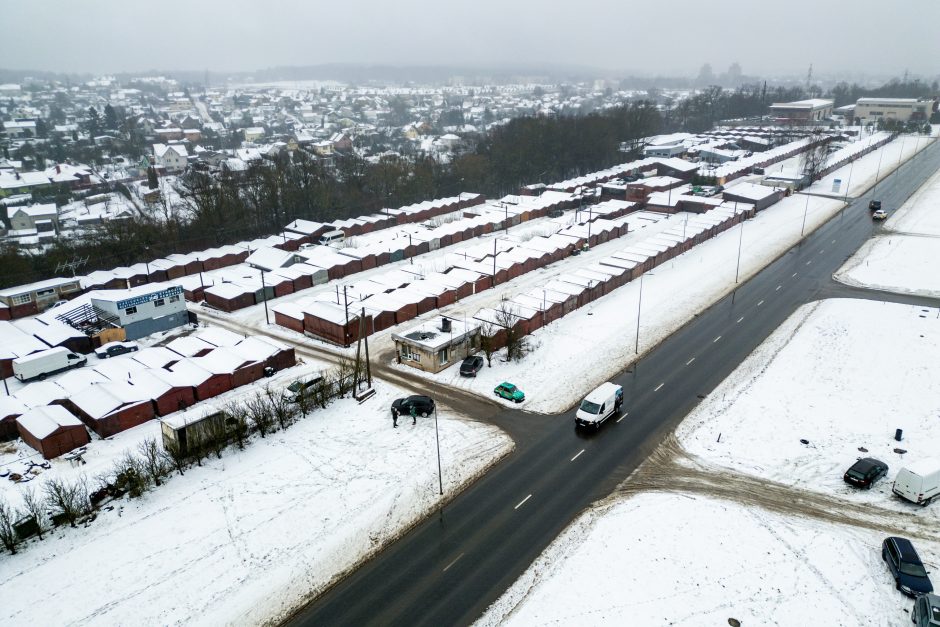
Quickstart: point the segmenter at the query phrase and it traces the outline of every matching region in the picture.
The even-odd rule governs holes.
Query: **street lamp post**
[[[441,461],[440,454],[439,435],[438,422],[438,416],[437,407],[435,406],[434,416],[435,418],[435,434],[436,438],[437,460],[438,465],[439,485],[439,493],[441,496],[443,495],[442,478]]]
[[[744,223],[746,221],[742,219],[741,223],[741,227],[739,237],[739,245],[737,257],[737,261],[735,283],[737,284],[739,281],[739,273],[741,256],[743,240],[743,233]]]
[[[805,193],[806,201],[800,234],[802,238],[804,233],[806,220],[808,212],[808,208],[810,197],[809,193]]]
[[[876,169],[875,181],[872,187],[872,198],[874,198],[875,191],[878,183],[878,179],[880,172],[880,168],[884,152],[883,147],[879,151],[879,160],[878,165]]]
[[[906,139],[906,136],[902,135],[902,140],[901,149],[899,154],[898,163],[896,169],[896,173],[900,170],[903,154],[904,143]],[[915,149],[916,151],[916,146]]]
[[[636,333],[636,342],[635,351],[638,355],[639,342],[640,324],[641,306],[642,302],[643,280],[647,273],[643,273],[645,274],[641,274],[640,283],[638,302],[637,326]],[[650,276],[654,276],[651,273]]]
[[[265,284],[264,271],[259,269],[262,285],[262,293],[263,297],[266,320],[266,324],[270,325],[269,314],[267,301],[266,282]]]

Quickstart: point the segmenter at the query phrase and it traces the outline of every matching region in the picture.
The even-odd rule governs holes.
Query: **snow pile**
[[[557,624],[570,625],[628,624],[633,625],[727,625],[732,617],[743,625],[806,626],[900,625],[908,621],[911,602],[893,589],[893,582],[880,557],[880,533],[778,515],[732,502],[667,493],[641,494],[614,505],[597,507],[580,516],[476,623],[477,627]],[[935,565],[940,553],[940,545],[917,542],[922,559]]]

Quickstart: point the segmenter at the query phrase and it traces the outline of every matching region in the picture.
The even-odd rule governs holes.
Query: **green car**
[[[511,400],[517,403],[522,403],[525,399],[525,394],[513,384],[508,382],[502,382],[493,390],[496,395],[508,400]]]

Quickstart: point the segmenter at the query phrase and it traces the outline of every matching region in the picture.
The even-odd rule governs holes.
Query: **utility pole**
[[[262,286],[262,290],[264,305],[266,320],[266,324],[270,326],[269,314],[267,300],[267,296],[266,285],[264,275],[264,271],[259,269],[261,277]]]
[[[443,496],[442,476],[440,452],[439,438],[438,419],[438,415],[437,406],[435,405],[434,415],[435,419],[435,430],[436,442],[437,456],[439,480],[439,494]]]

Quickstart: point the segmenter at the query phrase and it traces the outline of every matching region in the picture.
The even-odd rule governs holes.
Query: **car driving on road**
[[[872,219],[877,220],[882,220],[887,219],[888,215],[886,211],[881,209],[877,209],[872,214]]]
[[[409,415],[413,407],[416,415],[423,417],[433,414],[435,408],[435,404],[434,400],[427,396],[421,395],[413,395],[408,397],[396,399],[392,404],[392,408],[396,410],[399,415]]]
[[[871,200],[869,203],[869,208],[871,211],[880,210],[882,205],[880,200]]]

